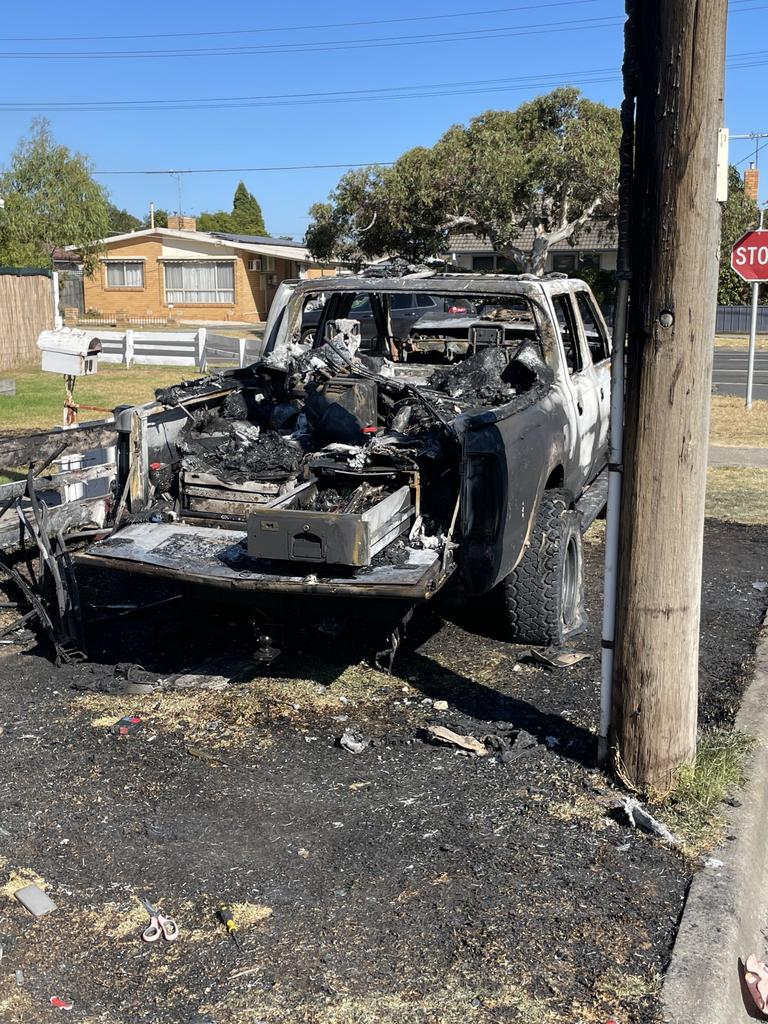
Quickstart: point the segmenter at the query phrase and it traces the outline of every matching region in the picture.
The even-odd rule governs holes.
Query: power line
[[[408,36],[391,36],[291,44],[274,44],[255,46],[185,49],[106,51],[60,51],[0,52],[0,57],[9,60],[79,60],[173,58],[324,52],[407,46],[421,46],[477,40],[486,40],[490,35],[494,38],[506,38],[529,35],[592,30],[611,27],[622,24],[623,18],[603,17],[556,23],[538,23],[522,26],[505,26],[467,31],[435,34],[428,38]]]
[[[327,92],[269,94],[247,96],[198,98],[194,99],[82,101],[51,101],[12,103],[0,103],[0,111],[27,111],[76,112],[170,110],[235,108],[244,106],[299,105],[306,103],[325,103],[385,99],[417,98],[505,90],[511,87],[525,88],[555,84],[563,82],[585,84],[600,81],[614,81],[621,75],[612,67],[579,72],[568,72],[546,76],[534,75],[492,79],[447,82],[356,90],[346,90]]]
[[[0,103],[0,112],[115,112],[226,109],[251,107],[318,105],[397,99],[422,99],[455,95],[469,95],[548,86],[564,82],[582,85],[615,81],[620,77],[619,72],[611,67],[544,75],[532,75],[503,78],[405,85],[380,88],[303,93],[261,94],[249,96],[221,96],[204,98],[149,100],[104,100],[18,102]],[[731,55],[727,66],[733,71],[768,64],[768,50],[738,52]]]
[[[314,31],[341,28],[363,27],[386,24],[418,23],[469,17],[478,17],[565,6],[585,5],[597,2],[597,0],[555,0],[549,3],[529,4],[481,10],[466,10],[452,13],[354,21],[252,28],[238,28],[226,30],[204,30],[192,32],[173,31],[174,38],[190,38],[257,35],[283,32]],[[164,38],[169,34],[156,32],[137,34],[92,35],[0,37],[0,42],[56,42],[136,40]],[[767,5],[763,4],[753,7],[745,6],[756,0],[731,0],[731,12],[738,12],[764,9]]]
[[[467,10],[451,13],[394,18],[313,24],[290,25],[274,27],[244,28],[225,30],[210,30],[190,32],[179,32],[174,30],[173,35],[177,38],[236,36],[284,32],[309,31],[402,23],[411,23],[493,15],[556,7],[582,5],[598,2],[595,0],[554,0],[554,2],[535,4],[526,4],[508,7],[480,10]],[[154,39],[167,37],[168,33],[104,35],[28,37],[0,37],[0,42],[32,42],[111,41],[137,39]]]
[[[91,172],[96,175],[167,175],[227,173],[234,173],[325,169],[339,169],[367,167],[374,163],[380,166],[392,166],[395,161],[370,161],[366,163],[339,163],[296,165],[285,165],[249,167],[211,168],[166,169],[101,170]]]
[[[737,167],[751,159],[759,154],[762,150],[768,146],[768,140],[756,148],[745,157],[733,164],[733,166]]]

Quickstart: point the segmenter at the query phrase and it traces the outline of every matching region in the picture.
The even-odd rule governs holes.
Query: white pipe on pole
[[[611,718],[616,608],[617,603],[621,498],[623,466],[624,391],[625,343],[629,289],[629,277],[623,277],[618,281],[611,364],[610,442],[609,447],[607,515],[606,526],[601,666],[600,715],[598,738],[598,763],[604,763],[608,758]]]
[[[621,109],[622,137],[619,152],[619,242],[617,258],[617,285],[611,361],[610,430],[608,462],[608,488],[606,520],[601,666],[600,711],[597,751],[598,763],[603,765],[608,759],[612,712],[615,630],[618,593],[618,579],[623,456],[625,355],[630,287],[630,230],[635,144],[634,124],[637,62],[635,25],[640,0],[626,0],[625,51],[622,69],[624,93]]]

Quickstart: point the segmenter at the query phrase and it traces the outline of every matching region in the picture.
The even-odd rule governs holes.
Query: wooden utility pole
[[[636,64],[637,95],[630,254],[632,275],[627,344],[626,405],[620,558],[613,698],[612,735],[619,769],[640,789],[664,789],[672,783],[679,766],[695,757],[696,743],[701,572],[711,379],[721,213],[715,196],[718,131],[722,124],[727,0],[628,0]]]

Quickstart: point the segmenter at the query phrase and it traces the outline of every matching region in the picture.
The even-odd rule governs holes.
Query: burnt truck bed
[[[265,593],[314,595],[332,597],[343,591],[344,595],[387,598],[394,600],[421,601],[431,597],[450,573],[450,566],[444,571],[437,551],[408,549],[405,563],[375,565],[361,570],[342,572],[327,569],[321,576],[316,566],[304,567],[300,575],[296,567],[265,565],[247,557],[246,532],[175,524],[142,523],[128,526],[112,537],[92,545],[76,558],[82,563],[173,578],[178,582],[224,589],[244,594]]]

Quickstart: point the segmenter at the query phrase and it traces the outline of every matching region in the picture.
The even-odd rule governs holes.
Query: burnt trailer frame
[[[447,542],[420,579],[398,582],[397,572],[382,580],[330,573],[279,571],[264,574],[245,570],[214,574],[192,555],[172,564],[142,553],[142,545],[131,544],[131,527],[119,529],[110,540],[111,550],[97,543],[78,556],[81,561],[102,567],[164,576],[269,607],[331,599],[341,606],[353,602],[354,614],[378,613],[390,602],[398,611],[430,599],[451,580],[467,596],[484,595],[512,575],[528,550],[545,496],[557,494],[567,508],[583,510],[586,525],[602,507],[607,446],[610,375],[610,334],[586,283],[558,276],[506,275],[483,277],[450,274],[387,278],[360,276],[297,282],[279,288],[265,331],[265,359],[289,353],[300,335],[303,306],[308,296],[323,291],[327,296],[315,344],[320,346],[322,331],[343,302],[362,291],[378,297],[400,292],[523,298],[529,306],[550,378],[500,406],[462,412],[445,424],[456,442],[459,490]],[[226,373],[207,386],[205,381],[179,407],[154,405],[124,410],[118,419],[123,438],[122,472],[135,509],[140,509],[147,496],[147,463],[173,441],[173,432],[194,406],[238,388],[238,372]],[[593,362],[577,297],[584,296],[603,342],[604,357]],[[387,329],[387,301],[373,304],[379,331],[391,345],[396,341]],[[564,341],[566,329],[578,354],[578,366],[569,365]],[[570,324],[559,324],[554,304],[563,299]]]

